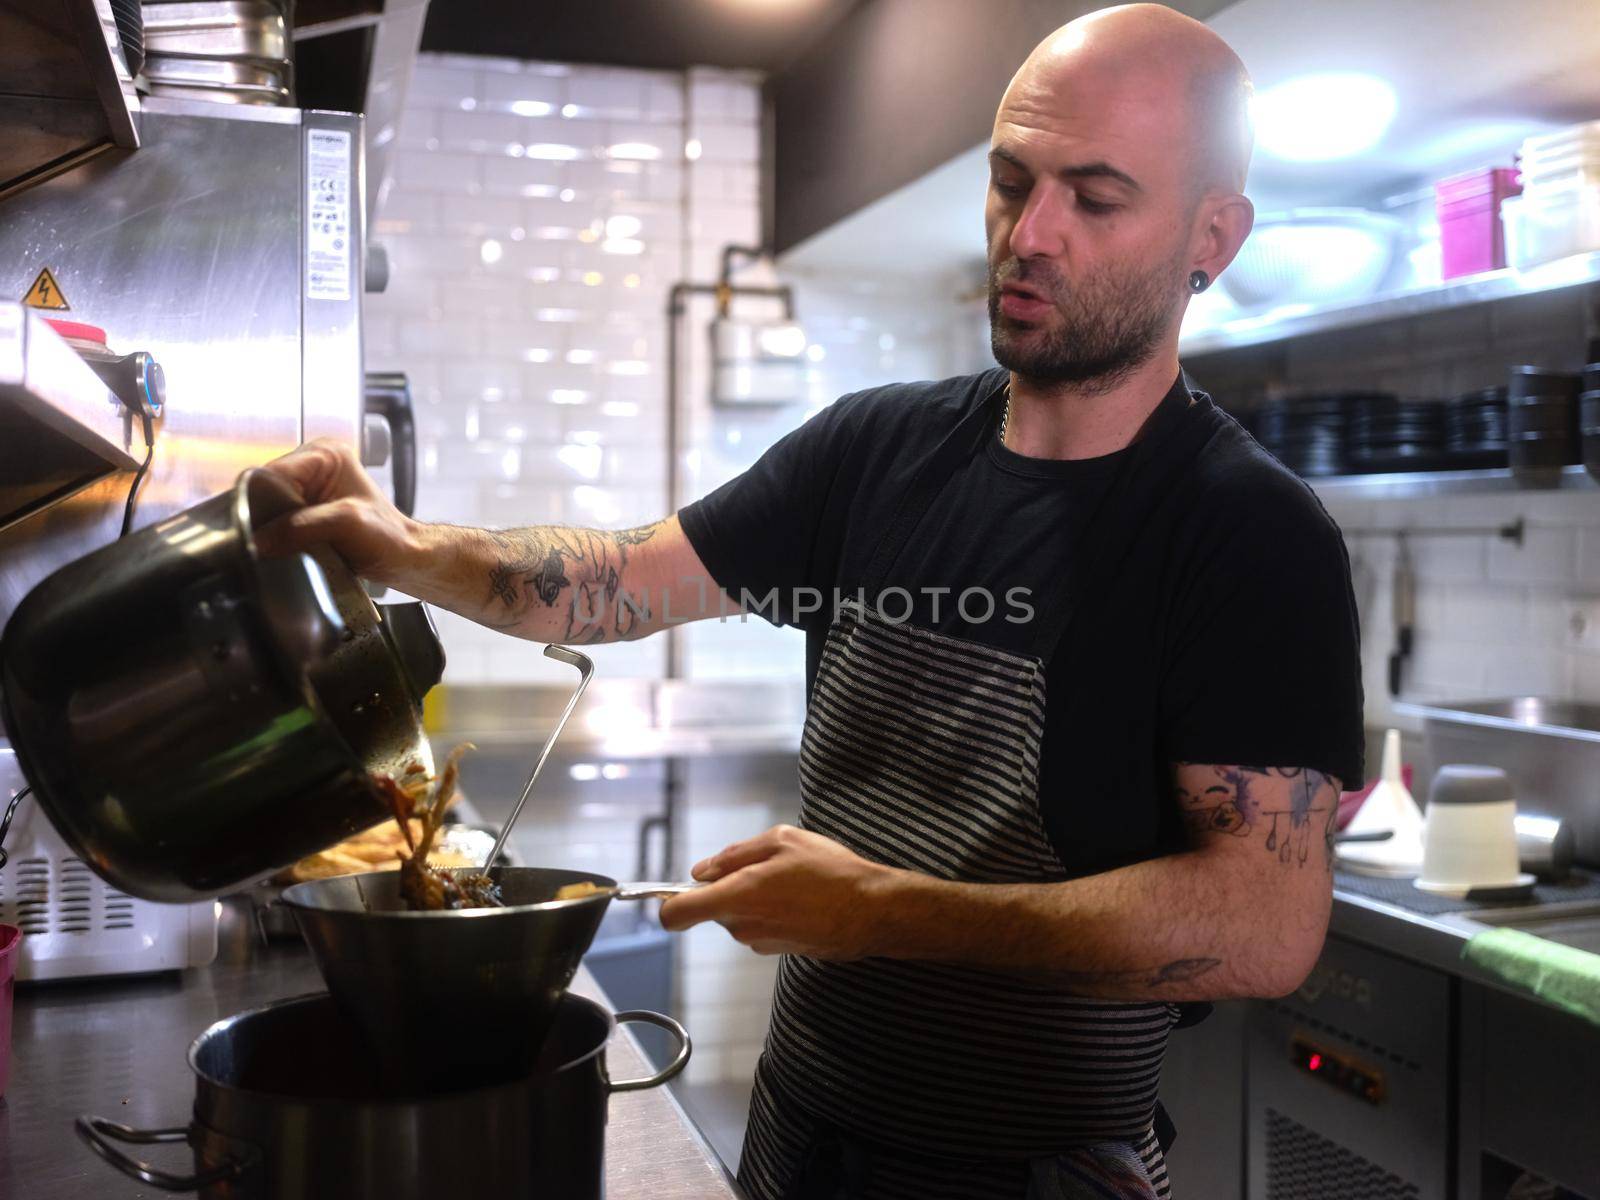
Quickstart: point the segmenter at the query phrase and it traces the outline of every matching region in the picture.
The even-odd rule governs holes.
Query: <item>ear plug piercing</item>
[[[1195,270],[1188,276],[1188,283],[1192,292],[1199,293],[1206,290],[1211,281],[1208,275],[1204,271]]]

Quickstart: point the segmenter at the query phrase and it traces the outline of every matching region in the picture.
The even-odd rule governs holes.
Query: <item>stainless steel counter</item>
[[[14,1021],[11,1082],[0,1110],[0,1200],[118,1200],[163,1195],[123,1177],[94,1156],[73,1133],[73,1119],[87,1112],[139,1127],[157,1128],[185,1124],[193,1101],[194,1083],[186,1061],[187,1046],[197,1034],[219,1018],[283,997],[324,990],[308,954],[297,942],[261,946],[242,903],[224,903],[219,958],[211,966],[168,975],[30,986],[18,989]],[[741,1195],[712,1150],[665,1088],[613,1096],[607,1135],[606,1191],[609,1200],[733,1200]],[[647,1074],[649,1069],[631,1035],[622,1030],[606,1052],[613,1078]],[[150,1158],[178,1171],[191,1165],[186,1147],[150,1147]],[[606,1002],[592,978],[581,969],[573,991]]]
[[[1329,933],[1375,948],[1411,962],[1538,1002],[1538,997],[1507,985],[1462,958],[1462,949],[1471,938],[1499,925],[1514,924],[1538,934],[1540,923],[1565,916],[1600,916],[1600,901],[1589,899],[1558,903],[1528,904],[1440,914],[1425,914],[1351,891],[1336,884]]]

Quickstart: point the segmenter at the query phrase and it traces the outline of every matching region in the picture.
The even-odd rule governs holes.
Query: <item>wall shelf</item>
[[[1214,353],[1267,344],[1301,336],[1396,319],[1406,319],[1455,308],[1565,289],[1600,281],[1600,250],[1549,262],[1527,270],[1504,269],[1451,280],[1436,286],[1403,290],[1321,309],[1304,306],[1277,309],[1263,314],[1242,316],[1182,338],[1178,349],[1186,360]]]
[[[1325,501],[1423,498],[1518,492],[1595,491],[1600,488],[1582,465],[1565,466],[1551,484],[1545,487],[1534,487],[1519,481],[1508,468],[1460,471],[1444,471],[1307,478],[1306,483]]]

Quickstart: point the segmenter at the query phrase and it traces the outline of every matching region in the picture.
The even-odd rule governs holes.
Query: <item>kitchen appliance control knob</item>
[[[143,350],[129,354],[112,357],[86,359],[108,389],[112,391],[124,405],[140,416],[159,417],[165,401],[165,383],[163,369],[151,354]]]

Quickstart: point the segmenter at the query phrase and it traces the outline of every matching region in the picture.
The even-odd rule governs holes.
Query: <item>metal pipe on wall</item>
[[[679,332],[690,295],[711,295],[717,298],[719,314],[725,316],[732,299],[742,296],[782,300],[788,321],[794,318],[794,295],[791,286],[762,287],[733,285],[730,278],[733,258],[740,255],[751,258],[763,257],[763,250],[729,245],[723,249],[719,281],[714,284],[679,281],[670,288],[666,312],[668,327],[667,346],[666,447],[667,455],[666,488],[668,513],[676,513],[679,503],[680,473],[680,391]],[[676,870],[675,838],[677,813],[684,784],[685,765],[681,759],[671,756],[664,761],[663,812],[640,828],[640,878],[651,877],[647,867],[649,833],[658,826],[663,832],[663,857],[661,878],[675,878]],[[683,651],[681,630],[669,624],[663,635],[667,640],[665,677],[670,680],[683,678]]]

